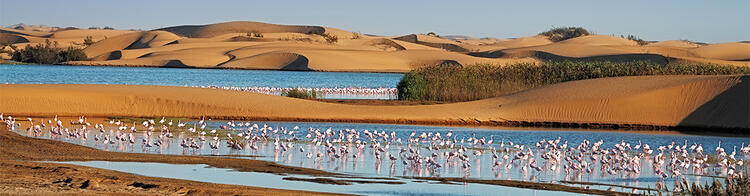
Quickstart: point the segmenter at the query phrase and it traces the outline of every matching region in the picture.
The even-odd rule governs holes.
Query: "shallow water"
[[[75,66],[36,65],[12,65],[0,64],[0,84],[8,83],[13,84],[118,84],[141,85],[186,86],[221,86],[293,88],[297,87],[310,88],[342,88],[346,87],[369,88],[395,88],[403,74],[387,73],[322,72],[282,71],[248,70],[209,69],[169,68],[125,67]],[[347,98],[392,99],[396,97],[382,96],[329,96],[328,98]]]
[[[308,182],[283,180],[282,178],[287,177],[313,178],[309,176],[292,175],[282,176],[273,174],[249,172],[238,172],[230,169],[214,168],[206,165],[147,163],[125,162],[90,161],[92,162],[56,162],[113,170],[147,176],[172,178],[205,182],[251,186],[283,189],[355,194],[378,195],[575,195],[570,193],[550,191],[543,191],[509,187],[468,183],[459,185],[435,184],[427,182],[415,182],[403,179],[398,180],[406,184],[365,184],[339,185],[323,184]]]
[[[735,146],[746,145],[750,142],[749,138],[685,135],[673,134],[669,135],[631,132],[560,130],[508,130],[500,128],[477,128],[401,125],[338,123],[266,122],[246,122],[261,127],[267,126],[279,131],[281,127],[291,131],[298,125],[295,136],[268,131],[268,140],[264,139],[256,142],[257,150],[251,149],[251,143],[244,142],[241,151],[227,147],[226,139],[220,140],[218,149],[211,149],[209,143],[216,134],[206,134],[206,142],[199,142],[200,149],[183,148],[180,143],[187,138],[199,138],[198,134],[189,132],[176,133],[174,138],[165,138],[161,147],[146,147],[140,142],[144,138],[142,133],[135,134],[136,139],[134,144],[119,141],[112,144],[103,144],[92,139],[99,131],[91,131],[88,139],[55,136],[51,138],[106,150],[115,151],[191,155],[256,155],[262,157],[244,157],[246,158],[272,161],[283,164],[335,172],[367,176],[412,177],[462,177],[480,179],[496,179],[521,180],[539,182],[557,182],[565,180],[591,182],[648,188],[663,186],[673,189],[675,183],[683,181],[705,183],[716,178],[690,175],[662,178],[652,169],[652,157],[642,158],[641,172],[637,174],[627,174],[623,172],[613,175],[607,174],[604,170],[594,169],[589,173],[576,172],[566,173],[561,164],[546,164],[545,160],[538,156],[545,151],[533,147],[535,143],[543,139],[552,140],[560,138],[560,144],[567,142],[573,148],[586,139],[592,143],[603,140],[602,148],[613,148],[616,143],[625,142],[635,145],[639,142],[651,145],[652,149],[672,144],[683,145],[686,140],[688,146],[698,143],[702,144],[707,154],[712,154],[719,142],[730,154]],[[465,142],[458,145],[469,148],[466,152],[471,159],[467,162],[472,165],[466,170],[456,158],[449,161],[443,153],[447,151],[455,153],[456,149],[427,150],[425,143],[408,145],[403,144],[414,131],[418,137],[422,132],[446,135],[451,131],[456,142],[472,137],[493,141],[492,147],[499,149],[509,148],[511,142],[533,148],[534,158],[545,170],[538,172],[529,168],[524,169],[522,161],[512,163],[512,168],[508,169],[503,166],[494,167],[493,163],[504,160],[493,158],[490,150],[485,146]],[[404,142],[392,142],[378,160],[374,150],[369,144],[359,150],[352,144],[333,144],[338,148],[345,146],[352,151],[339,158],[335,158],[326,152],[325,144],[317,145],[305,136],[310,128],[322,131],[329,129],[338,134],[339,130],[352,129],[362,132],[365,130],[392,133]],[[417,167],[402,164],[401,150],[411,148],[420,150],[422,156],[428,156],[434,152],[437,156],[436,161],[442,164],[441,168]],[[693,174],[727,176],[727,169],[710,169],[702,171],[683,171],[683,174]],[[292,147],[285,151],[272,141],[278,135],[282,140],[293,138],[301,139],[297,142],[291,142]],[[206,132],[227,125],[227,121],[206,121]],[[238,138],[236,134],[249,128],[236,126],[236,131],[231,131],[233,137]],[[512,151],[508,153],[498,152],[499,158],[506,154],[513,158],[516,152]],[[736,158],[748,160],[748,156],[737,153]],[[631,192],[631,188],[614,188],[618,191]],[[610,186],[590,186],[593,188],[607,190]],[[151,138],[150,142],[157,140],[158,130]],[[398,157],[396,161],[390,161],[389,154]],[[747,174],[747,166],[737,168]],[[108,135],[116,135],[111,131],[104,131]],[[481,155],[471,154],[475,151],[481,152]],[[318,157],[308,155],[316,155],[320,153],[324,156]],[[187,122],[189,128],[195,122]],[[361,135],[361,140],[366,141],[365,136]],[[257,128],[254,134],[260,134]],[[595,161],[588,161],[596,166]],[[43,138],[50,138],[49,136],[39,136]],[[472,150],[471,147],[483,149]],[[280,142],[284,145],[290,142]],[[501,141],[505,147],[500,147]],[[300,146],[305,152],[300,152]]]

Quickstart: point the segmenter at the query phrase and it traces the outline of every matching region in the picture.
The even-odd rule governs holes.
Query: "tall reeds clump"
[[[677,193],[689,195],[750,195],[750,179],[746,176],[729,179],[725,179],[723,184],[719,180],[715,180],[709,184],[697,184],[694,182],[690,184],[685,180],[677,186],[681,191]]]
[[[647,61],[625,62],[591,61],[556,61],[536,64],[526,63],[512,64],[504,66],[487,65],[483,64],[463,67],[457,66],[430,66],[411,71],[404,76],[397,87],[399,91],[399,99],[406,100],[427,100],[457,102],[475,100],[499,96],[531,88],[570,81],[608,77],[627,76],[660,75],[708,75],[731,74],[750,74],[750,68],[744,67],[707,64],[682,64],[672,63],[664,65]]]
[[[299,88],[293,88],[295,89],[282,90],[281,92],[281,96],[304,99],[318,99],[319,97],[319,93],[313,90],[307,90]]]

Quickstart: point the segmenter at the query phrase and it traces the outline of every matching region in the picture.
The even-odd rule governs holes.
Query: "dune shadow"
[[[180,60],[169,60],[168,62],[163,65],[163,67],[176,68],[189,68],[192,67],[185,64]]]
[[[311,70],[308,65],[309,63],[309,59],[302,55],[296,55],[297,57],[296,59],[288,64],[283,66],[281,69],[282,70],[301,71],[307,71]]]
[[[489,58],[522,58],[531,57],[546,61],[563,61],[567,60],[574,61],[599,61],[622,62],[645,61],[661,64],[666,64],[670,62],[671,58],[656,54],[628,54],[606,55],[583,57],[569,57],[557,55],[551,53],[539,51],[528,51],[512,53],[507,53],[501,50],[492,51],[469,53],[470,56]]]
[[[414,34],[413,34],[397,37],[392,39],[408,42],[414,43],[418,44],[435,48],[438,48],[453,52],[469,52],[469,50],[455,44],[447,43],[436,43],[420,41],[418,38],[418,36]]]
[[[750,75],[740,76],[740,83],[735,85],[721,93],[692,112],[678,124],[678,130],[685,132],[702,132],[709,131],[714,132],[719,131],[727,133],[734,133],[745,136],[750,136]]]

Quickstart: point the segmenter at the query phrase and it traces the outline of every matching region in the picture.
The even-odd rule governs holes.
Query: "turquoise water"
[[[0,83],[21,84],[119,84],[142,85],[189,86],[215,86],[266,87],[289,88],[300,87],[319,88],[323,87],[330,88],[356,87],[361,88],[377,88],[382,87],[395,88],[403,74],[385,73],[322,72],[280,71],[250,70],[205,69],[167,68],[121,67],[66,66],[44,65],[0,65]]]

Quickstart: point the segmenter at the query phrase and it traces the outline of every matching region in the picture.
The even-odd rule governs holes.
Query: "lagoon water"
[[[346,88],[350,87],[363,88],[395,88],[403,74],[389,73],[324,72],[280,71],[211,69],[167,68],[123,67],[73,66],[39,65],[8,65],[0,64],[0,84],[117,84],[140,85],[187,86],[232,86],[239,87],[310,88]],[[368,97],[346,96],[344,97],[325,97],[329,98],[376,98],[381,99],[394,97]]]
[[[103,144],[92,139],[100,131],[90,131],[88,139],[55,136],[51,137],[43,135],[39,137],[74,143],[110,151],[186,155],[253,155],[243,158],[265,160],[287,165],[310,168],[358,176],[401,177],[460,177],[476,179],[518,180],[540,182],[581,181],[626,186],[639,187],[638,193],[646,193],[645,189],[663,186],[673,189],[675,184],[685,180],[689,182],[706,183],[720,178],[693,175],[727,176],[726,171],[709,169],[706,173],[687,172],[679,177],[660,178],[652,168],[651,157],[643,158],[642,172],[637,175],[622,174],[610,175],[597,169],[590,173],[567,175],[559,164],[557,169],[550,169],[551,165],[546,165],[547,170],[541,172],[521,169],[523,165],[515,164],[514,168],[493,167],[495,160],[486,146],[472,144],[468,142],[458,144],[469,148],[468,155],[477,150],[483,153],[479,156],[470,155],[472,165],[467,171],[454,162],[447,162],[443,152],[456,150],[446,149],[430,151],[424,145],[406,144],[395,142],[385,151],[382,159],[377,159],[370,145],[361,150],[357,150],[354,144],[344,144],[336,146],[346,146],[354,152],[339,159],[332,158],[327,154],[325,145],[317,145],[304,138],[310,129],[316,129],[324,131],[330,128],[335,134],[344,129],[365,130],[392,133],[405,142],[414,131],[419,136],[422,132],[445,135],[451,131],[457,142],[471,137],[493,139],[493,147],[499,149],[509,148],[510,142],[532,148],[536,154],[540,154],[544,151],[534,147],[534,143],[544,139],[553,140],[559,137],[562,143],[566,142],[571,146],[576,146],[585,139],[592,142],[603,141],[602,148],[614,148],[615,143],[626,142],[634,145],[640,142],[653,146],[684,145],[702,144],[708,154],[720,144],[730,152],[735,148],[750,143],[749,138],[686,135],[676,134],[660,134],[598,130],[563,130],[557,129],[513,130],[501,128],[482,128],[344,123],[277,122],[255,121],[248,123],[271,127],[275,130],[292,130],[295,126],[300,127],[294,137],[301,140],[293,142],[293,147],[286,151],[279,149],[273,141],[277,134],[269,133],[269,139],[256,142],[258,150],[250,149],[250,143],[243,143],[243,149],[239,150],[227,147],[225,138],[219,141],[219,148],[215,150],[210,148],[208,143],[215,134],[206,134],[206,142],[198,142],[201,148],[196,150],[183,148],[180,143],[185,139],[192,138],[197,141],[200,136],[196,133],[186,132],[176,133],[175,137],[170,139],[161,139],[164,143],[159,147],[146,147],[140,142],[144,138],[142,133],[136,133],[135,145],[118,141],[113,144]],[[438,161],[444,164],[442,168],[436,169],[406,167],[401,162],[402,157],[397,161],[392,161],[386,158],[390,155],[400,156],[401,149],[418,149],[427,156],[435,151]],[[404,194],[409,186],[393,185],[357,185],[356,187],[368,187],[381,190],[396,191],[387,194]],[[115,164],[85,163],[76,164],[126,171]],[[206,132],[227,125],[227,121],[207,121]],[[633,192],[633,188],[626,188],[607,186],[591,186],[590,188],[605,190],[611,188],[623,192]],[[307,190],[320,191],[334,190],[311,184]],[[234,131],[228,130],[233,136],[247,130],[247,127],[236,127]],[[324,153],[323,157],[308,157],[307,153]],[[737,159],[750,160],[747,155],[737,154]],[[423,185],[427,186],[453,187],[460,188],[456,185]],[[111,131],[105,131],[103,135],[109,135],[113,139],[115,134]],[[203,177],[194,176],[185,178],[202,181]],[[498,152],[501,157],[506,154],[512,156],[516,153],[512,151],[508,153]],[[470,191],[466,193],[449,194],[483,195]],[[537,161],[544,166],[545,161],[537,156]],[[175,174],[164,173],[157,176],[168,177]],[[282,140],[293,137],[279,134]],[[195,121],[187,121],[187,127],[191,127]],[[23,130],[18,130],[22,134],[32,136]],[[747,167],[742,167],[738,170],[747,172]],[[550,192],[535,192],[541,195]],[[158,139],[153,135],[151,142]],[[300,152],[298,148],[303,148],[305,152]],[[582,186],[573,184],[564,184],[571,186]],[[235,124],[245,123],[236,120]],[[249,178],[255,174],[247,174]],[[500,146],[501,141],[506,147]],[[359,157],[352,157],[355,153]],[[373,192],[366,194],[378,194]],[[216,171],[222,173],[227,171]],[[212,182],[217,180],[206,180]]]

